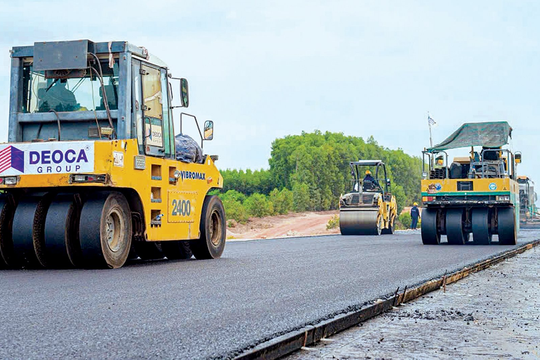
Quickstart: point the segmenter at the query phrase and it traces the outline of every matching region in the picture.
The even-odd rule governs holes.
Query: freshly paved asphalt
[[[513,248],[509,246],[422,246],[419,231],[377,236],[330,236],[303,238],[273,239],[228,243],[222,258],[218,260],[161,261],[131,264],[117,270],[0,270],[0,359],[41,359],[64,358],[126,359],[175,358],[188,359],[211,358],[228,358],[262,341],[354,308],[395,291],[398,286],[412,285]],[[520,244],[539,238],[539,231],[526,230],[520,233]]]

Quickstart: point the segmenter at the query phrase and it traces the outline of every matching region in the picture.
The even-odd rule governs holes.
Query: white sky
[[[147,2],[129,1],[24,1],[0,0],[0,141],[7,141],[10,60],[8,51],[12,46],[31,45],[36,41],[88,39],[94,41],[125,40],[144,47],[167,63],[174,75],[188,78],[190,85],[190,113],[215,122],[215,139],[205,144],[206,153],[219,154],[219,168],[268,168],[272,140],[317,129],[366,138],[372,135],[383,146],[419,156],[429,142],[427,111],[439,124],[433,130],[434,143],[440,142],[465,122],[507,120],[513,128],[514,150],[522,150],[524,161],[518,171],[540,182],[538,155],[540,105],[540,1],[388,1],[384,0],[286,1],[188,1],[156,0]]]

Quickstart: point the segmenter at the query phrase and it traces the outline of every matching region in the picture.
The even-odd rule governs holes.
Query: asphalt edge
[[[256,359],[276,359],[287,355],[302,348],[316,343],[323,339],[354,326],[390,310],[394,307],[411,301],[430,292],[443,288],[447,285],[458,281],[473,273],[481,271],[533,248],[540,245],[540,240],[535,240],[519,247],[502,253],[491,258],[468,265],[449,274],[423,282],[409,289],[405,288],[400,292],[398,288],[393,296],[382,300],[378,299],[373,304],[352,312],[342,314],[314,325],[310,325],[298,330],[280,336],[249,349],[234,358],[239,360]]]

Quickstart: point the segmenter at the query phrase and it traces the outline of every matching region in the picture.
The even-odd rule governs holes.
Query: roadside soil
[[[331,229],[327,230],[327,225],[330,219],[335,218],[337,221],[339,214],[339,210],[332,210],[333,211],[313,212],[291,213],[285,215],[280,215],[261,218],[250,218],[246,224],[241,224],[234,221],[227,221],[233,225],[227,228],[227,240],[241,240],[308,236],[314,235],[339,234],[339,222],[337,222],[337,226]]]
[[[308,359],[540,359],[540,248],[536,247],[524,253],[460,281],[446,286],[446,292],[442,289],[424,296],[412,302],[404,304],[384,314],[334,336],[326,342],[321,342],[316,346],[297,352],[286,358],[291,360]]]

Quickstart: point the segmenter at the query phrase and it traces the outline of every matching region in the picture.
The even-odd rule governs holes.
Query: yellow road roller
[[[397,214],[397,206],[395,198],[390,191],[391,182],[387,177],[385,164],[380,160],[358,160],[360,161],[350,162],[352,181],[351,192],[341,196],[339,203],[339,222],[340,230],[342,235],[371,235],[390,234],[394,233],[394,225]]]
[[[481,245],[491,244],[494,234],[498,235],[498,245],[515,245],[519,228],[519,187],[516,171],[517,164],[521,162],[521,153],[514,154],[510,149],[505,147],[511,137],[512,129],[506,120],[496,122],[465,123],[441,143],[423,151],[423,178],[421,182],[422,200],[425,208],[422,213],[421,233],[423,244],[440,244],[442,235],[446,235],[448,244],[461,245],[469,242]],[[450,164],[447,150],[470,148],[466,156],[455,157]]]
[[[61,268],[72,267],[95,268],[117,268],[123,266],[128,258],[187,258],[193,255],[198,259],[219,258],[224,250],[226,225],[224,209],[220,199],[208,193],[213,189],[223,187],[223,179],[215,165],[217,155],[207,155],[202,152],[203,141],[213,138],[213,121],[207,121],[201,131],[196,117],[182,112],[179,117],[180,135],[174,136],[173,108],[189,106],[188,80],[173,77],[166,64],[143,48],[124,41],[103,42],[77,41],[37,42],[32,46],[13,47],[11,51],[11,79],[8,142],[0,146],[0,267],[15,268]],[[182,132],[182,123],[194,120],[200,136],[200,143]],[[173,88],[178,88],[177,98],[173,106]]]

